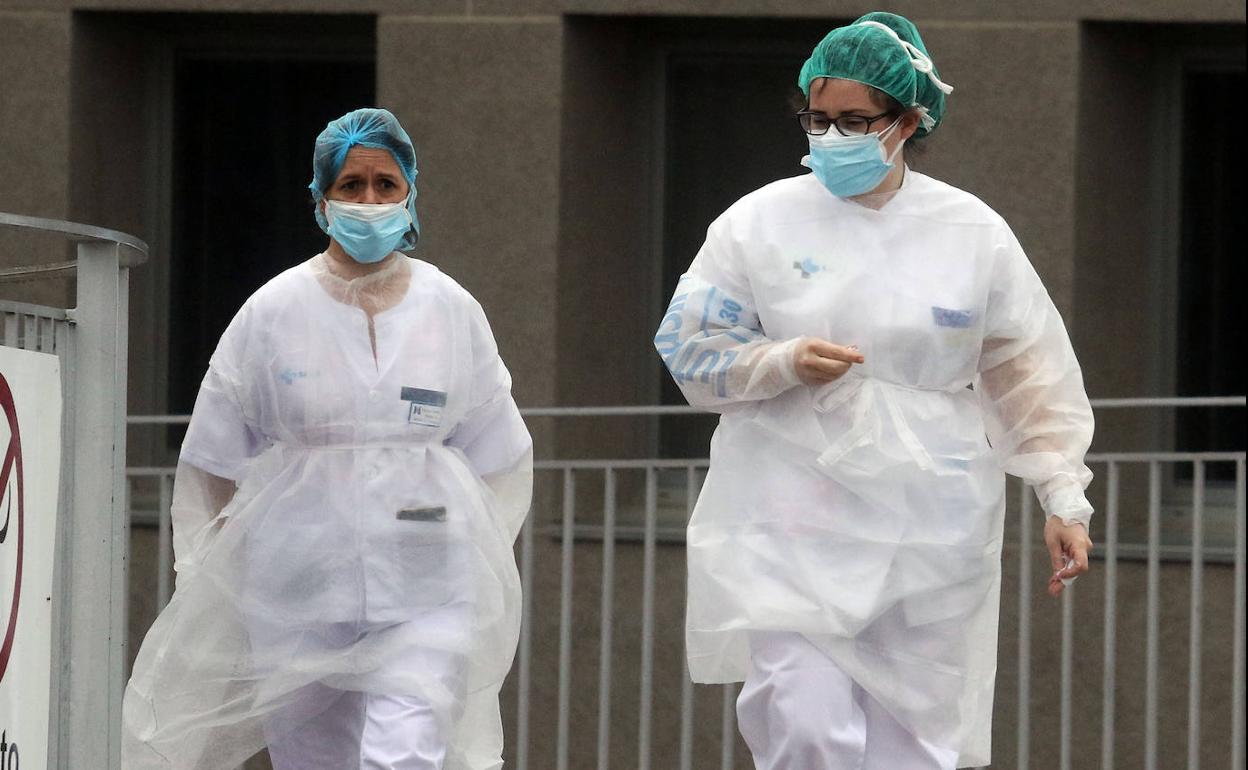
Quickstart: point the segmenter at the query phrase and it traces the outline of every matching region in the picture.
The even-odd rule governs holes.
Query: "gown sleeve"
[[[195,564],[196,542],[232,498],[246,461],[258,455],[265,443],[255,423],[255,408],[247,404],[243,365],[249,316],[246,305],[227,328],[210,360],[209,367],[201,384],[181,451],[175,477],[171,511],[176,569],[180,576]]]
[[[500,506],[506,529],[514,541],[530,508],[533,480],[533,461],[531,437],[511,394],[511,377],[501,358],[483,309],[474,299],[469,298],[470,314],[472,371],[469,389],[469,409],[445,443],[463,451],[471,467],[493,492]]]
[[[1019,477],[1034,487],[1046,515],[1059,517],[1067,524],[1078,522],[1088,526],[1093,510],[1084,493],[1093,476],[1083,460],[1092,440],[1094,423],[1080,368],[1060,314],[1018,242],[1008,230],[997,250],[985,317],[985,332],[975,385],[982,408],[987,436],[1005,472]]]
[[[681,279],[653,341],[662,360],[692,406],[722,412],[734,403],[770,399],[799,384],[793,358],[799,338],[776,342],[764,334],[745,269],[739,241],[732,236],[731,216],[727,213],[714,222],[708,230],[706,241]]]

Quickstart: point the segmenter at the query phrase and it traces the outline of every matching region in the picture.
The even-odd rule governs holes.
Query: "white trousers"
[[[955,770],[958,752],[935,746],[911,734],[833,662],[801,634],[782,632],[757,632],[750,636],[751,666],[737,703],[739,728],[753,756],[756,770]]]
[[[275,770],[441,770],[445,758],[447,738],[432,709],[419,698],[384,696],[357,692],[337,691],[315,684],[318,692],[309,692],[295,705],[281,712],[266,723],[270,759]],[[323,710],[311,715],[306,712],[321,706]]]
[[[462,654],[429,649],[412,648],[400,651],[370,676],[376,681],[401,681],[410,671],[420,671],[454,696],[450,713],[441,713],[422,697],[340,689],[315,681],[292,693],[285,705],[265,718],[264,731],[273,770],[442,770],[453,728],[463,709],[465,660]],[[354,623],[327,624],[313,631],[292,632],[267,623],[252,622],[251,634],[253,644],[283,643],[280,648],[298,651],[294,655],[343,651],[368,634],[401,631],[401,626],[364,628]],[[426,626],[460,627],[471,619],[469,610],[460,605],[426,613],[414,622]]]

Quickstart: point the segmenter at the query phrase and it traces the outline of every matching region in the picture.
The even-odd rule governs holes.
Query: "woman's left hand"
[[[1063,579],[1069,580],[1088,572],[1088,555],[1094,546],[1084,525],[1078,523],[1066,525],[1059,516],[1051,516],[1046,521],[1044,531],[1044,539],[1050,555],[1052,567],[1054,571],[1048,582],[1048,592],[1055,597],[1060,595],[1065,587]]]

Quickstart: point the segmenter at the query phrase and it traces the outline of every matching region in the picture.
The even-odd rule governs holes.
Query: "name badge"
[[[408,423],[429,427],[440,427],[447,398],[446,392],[416,388],[402,387],[400,399],[409,402]]]
[[[957,310],[933,306],[931,310],[935,325],[943,327],[964,329],[970,327],[974,320],[974,313],[969,310]]]

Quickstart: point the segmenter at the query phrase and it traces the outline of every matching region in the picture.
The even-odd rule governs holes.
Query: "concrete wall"
[[[518,19],[427,18],[392,15],[379,20],[378,52],[379,102],[392,107],[409,132],[420,140],[422,220],[429,222],[427,239],[422,237],[421,254],[461,282],[485,306],[504,356],[513,374],[515,398],[526,404],[551,404],[555,398],[555,321],[559,200],[559,154],[562,30],[558,17]]]
[[[65,13],[7,11],[0,3],[0,73],[4,73],[0,91],[0,177],[8,181],[0,187],[0,211],[29,216],[63,219],[68,211],[71,184],[69,159],[71,94],[66,86],[69,80],[71,49],[71,20]],[[0,266],[7,267],[59,262],[71,258],[73,252],[62,239],[0,229]],[[60,277],[0,284],[1,298],[64,307],[69,307],[73,281]]]
[[[2,0],[0,9],[62,13],[78,10],[275,13],[366,13],[433,16],[465,16],[511,18],[522,16],[572,14],[753,17],[855,17],[877,7],[869,3],[834,0],[816,5],[802,0],[717,0],[713,4],[698,0]],[[953,5],[933,0],[898,0],[887,9],[921,22],[942,19],[977,22],[1003,20],[1044,21],[1084,19],[1106,21],[1244,22],[1245,8],[1234,0],[1198,0],[1182,4],[1167,0],[1147,0],[1126,4],[1112,0],[1060,0],[1037,5],[1023,0],[979,0]]]

